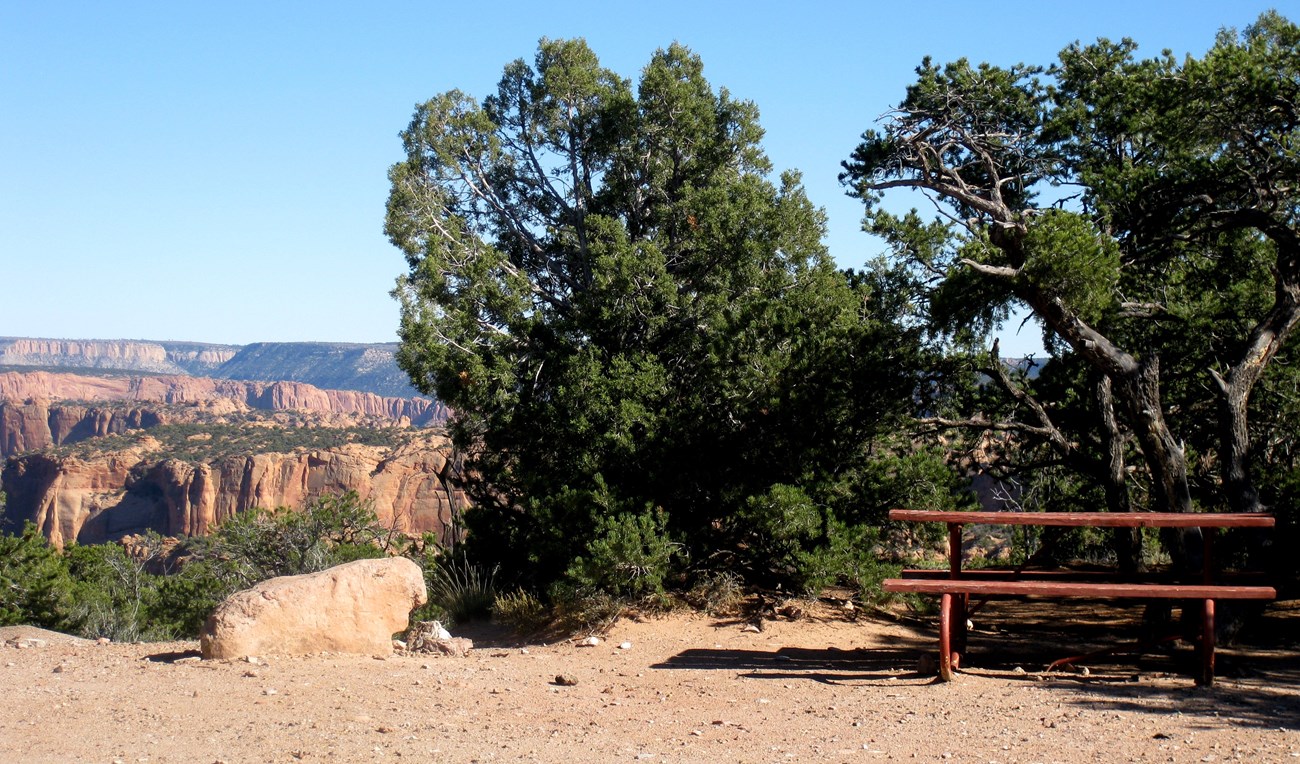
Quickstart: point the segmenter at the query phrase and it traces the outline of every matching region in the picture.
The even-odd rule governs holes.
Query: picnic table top
[[[949,511],[894,509],[889,512],[889,519],[918,522],[940,522],[955,524],[1018,525],[1088,527],[1172,527],[1229,528],[1242,527],[1259,528],[1274,527],[1275,519],[1272,515],[1260,513],[1177,513],[1135,512],[1121,513],[1095,512]]]

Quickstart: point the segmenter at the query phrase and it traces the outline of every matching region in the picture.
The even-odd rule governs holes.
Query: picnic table
[[[1201,600],[1202,606],[1198,643],[1201,664],[1197,684],[1213,684],[1215,643],[1214,626],[1215,601],[1222,599],[1275,600],[1274,587],[1217,583],[1212,543],[1218,528],[1273,528],[1274,516],[1260,513],[1118,513],[1098,512],[1070,513],[1003,511],[962,512],[894,509],[888,514],[892,521],[947,523],[949,536],[949,571],[908,570],[899,578],[885,580],[882,585],[885,591],[940,595],[939,650],[939,678],[950,681],[965,649],[969,597],[1018,596]],[[1077,576],[1052,571],[994,570],[965,571],[962,567],[962,530],[967,524],[1115,528],[1199,528],[1203,538],[1203,566],[1199,583],[1171,583],[1158,580],[1122,580],[1117,572]]]

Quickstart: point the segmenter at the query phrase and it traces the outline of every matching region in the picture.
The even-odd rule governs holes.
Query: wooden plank
[[[891,520],[919,522],[938,522],[962,524],[1053,526],[1078,527],[1136,527],[1267,528],[1275,526],[1275,519],[1272,515],[1260,513],[1148,513],[1142,512],[1120,513],[1096,512],[1071,513],[1043,512],[997,512],[981,511],[965,512],[895,509],[888,512]]]
[[[1013,581],[981,580],[899,579],[886,579],[881,587],[890,592],[931,594],[966,593],[977,596],[1034,596],[1147,599],[1250,599],[1267,600],[1276,598],[1276,589],[1267,586],[1153,584],[1017,580]]]
[[[1084,570],[1031,568],[1019,571],[1007,568],[966,568],[961,571],[960,580],[993,580],[1088,581],[1099,580],[1105,582],[1138,583],[1172,583],[1175,579],[1174,574],[1165,572],[1135,574],[1127,578],[1115,570]],[[1228,572],[1219,574],[1218,580],[1225,584],[1243,584],[1266,581],[1266,574],[1251,572]],[[953,577],[947,569],[903,569],[900,574],[901,578],[949,580]]]

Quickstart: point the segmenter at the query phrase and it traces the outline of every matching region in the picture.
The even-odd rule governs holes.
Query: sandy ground
[[[487,626],[453,632],[473,638],[477,646],[465,659],[425,655],[265,657],[257,661],[199,661],[195,643],[98,644],[22,629],[0,630],[0,762],[370,762],[875,762],[884,761],[1029,762],[1300,762],[1300,602],[1276,605],[1249,643],[1220,653],[1221,680],[1213,689],[1197,688],[1184,672],[1193,657],[1185,647],[1170,655],[1094,657],[1081,670],[1042,673],[1046,662],[1131,638],[1138,613],[1091,603],[1002,602],[979,614],[965,672],[946,685],[916,672],[919,659],[933,650],[934,630],[927,622],[821,616],[765,622],[762,632],[745,631],[743,622],[686,614],[617,623],[599,646],[521,643]],[[45,643],[19,649],[15,638],[40,637]]]

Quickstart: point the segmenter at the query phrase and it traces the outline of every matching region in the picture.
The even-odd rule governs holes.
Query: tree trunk
[[[1102,375],[1097,385],[1097,403],[1103,426],[1107,459],[1103,482],[1103,487],[1108,512],[1132,512],[1130,495],[1127,487],[1123,448],[1123,437],[1115,414],[1112,384],[1110,377]],[[1142,557],[1141,529],[1136,528],[1115,528],[1112,541],[1121,573],[1128,574],[1143,572],[1145,567]]]

